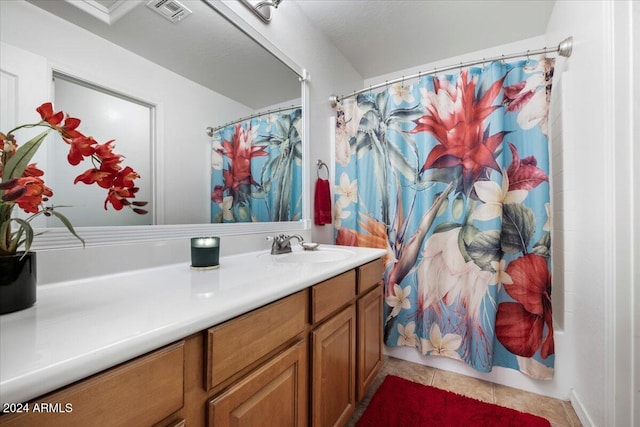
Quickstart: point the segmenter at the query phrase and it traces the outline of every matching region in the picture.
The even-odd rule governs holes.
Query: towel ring
[[[329,178],[329,171],[328,167],[325,163],[320,160],[318,160],[317,163],[317,178],[320,179],[320,172],[323,167],[325,168],[327,175],[327,181]]]

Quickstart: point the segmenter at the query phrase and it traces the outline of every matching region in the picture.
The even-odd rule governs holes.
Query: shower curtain
[[[302,207],[302,180],[301,161],[302,157],[301,126],[302,112],[300,108],[288,111],[268,114],[224,127],[214,133],[214,144],[212,152],[211,195],[211,223],[230,222],[296,221],[301,219]]]
[[[416,84],[398,83],[376,92],[370,91],[340,102],[336,114],[336,175],[334,219],[336,244],[386,248],[384,281],[385,287],[384,340],[387,346],[411,346],[425,356],[437,355],[460,360],[485,373],[495,366],[514,368],[534,378],[547,379],[553,376],[554,348],[551,305],[548,113],[554,60],[545,58],[507,63],[499,61],[482,68],[468,68],[454,74],[422,77]]]

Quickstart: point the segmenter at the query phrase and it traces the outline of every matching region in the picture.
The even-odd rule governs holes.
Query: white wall
[[[557,1],[547,28],[546,40],[557,40],[569,35],[574,36],[574,49],[564,74],[564,123],[565,133],[563,159],[564,171],[564,242],[566,304],[572,308],[565,321],[572,334],[576,375],[573,381],[571,399],[574,407],[585,426],[634,426],[631,414],[633,390],[632,385],[632,359],[633,271],[631,257],[634,239],[633,202],[634,189],[632,169],[632,125],[633,111],[631,93],[631,1]]]
[[[40,120],[35,108],[52,97],[51,68],[64,73],[139,99],[157,106],[159,159],[165,162],[160,167],[158,181],[165,198],[160,210],[164,209],[164,218],[159,218],[159,223],[176,224],[209,223],[210,183],[209,161],[210,157],[210,139],[206,134],[206,127],[251,114],[251,109],[205,88],[93,34],[52,15],[37,7],[22,1],[1,1],[0,6],[0,37],[2,42],[27,51],[38,57],[48,65],[49,71],[41,70],[36,80],[28,84],[39,87],[39,93],[31,93],[29,100],[20,96],[20,122]],[[3,68],[12,66],[3,62]]]

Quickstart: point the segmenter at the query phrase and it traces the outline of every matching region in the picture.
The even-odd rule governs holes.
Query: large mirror
[[[66,81],[86,83],[91,87],[125,97],[150,107],[149,175],[142,178],[151,181],[148,198],[151,202],[150,226],[104,227],[106,223],[78,229],[88,242],[133,241],[166,237],[187,236],[196,232],[213,231],[220,235],[307,227],[308,205],[295,223],[233,224],[211,225],[211,175],[213,138],[207,134],[207,128],[216,127],[263,112],[304,104],[304,70],[248,25],[222,1],[186,0],[159,2],[187,8],[179,21],[172,22],[144,1],[111,0],[70,2],[63,0],[28,0],[1,3],[2,69],[9,75],[17,75],[21,86],[17,117],[32,117],[39,101],[53,98],[52,76]],[[60,247],[76,242],[61,230],[52,229],[39,239],[39,248]],[[82,113],[74,114],[83,120]]]

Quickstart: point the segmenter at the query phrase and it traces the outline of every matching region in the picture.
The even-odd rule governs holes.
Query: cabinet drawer
[[[308,294],[305,290],[256,310],[220,325],[209,329],[207,335],[207,389],[210,390],[245,373],[262,358],[276,350],[305,331],[308,313]]]
[[[382,259],[377,259],[362,266],[358,267],[357,288],[358,295],[362,295],[372,288],[379,284],[382,279],[384,269]]]
[[[0,425],[5,426],[55,427],[60,426],[149,426],[162,420],[183,407],[183,385],[184,343],[181,342],[142,357],[51,394],[42,397],[30,403],[30,413],[0,417]],[[48,405],[58,411],[50,413],[34,412],[36,403]]]
[[[349,303],[356,295],[356,277],[355,270],[351,270],[320,283],[312,287],[312,302],[311,319],[313,324],[320,322],[339,309]]]

